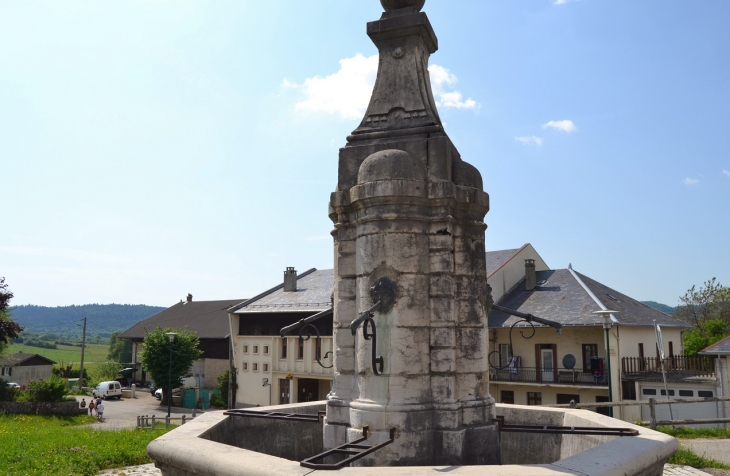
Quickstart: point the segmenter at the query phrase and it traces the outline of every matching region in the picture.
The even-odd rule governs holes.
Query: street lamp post
[[[609,332],[612,326],[611,318],[611,314],[617,313],[617,311],[609,310],[603,310],[592,313],[594,314],[601,315],[603,319],[603,326],[606,336],[606,354],[608,378],[608,402],[612,403],[612,385],[611,366],[610,349]],[[613,418],[613,407],[609,405],[609,416]]]
[[[171,386],[172,382],[172,344],[177,334],[174,332],[170,332],[165,334],[169,336],[170,343],[169,350],[170,348],[169,357],[169,361],[168,384],[168,411],[167,415],[169,420],[171,412],[171,404],[172,390]]]

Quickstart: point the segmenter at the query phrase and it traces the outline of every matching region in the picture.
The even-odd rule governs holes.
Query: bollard
[[[655,399],[652,397],[649,398],[650,420],[650,428],[655,431],[657,426],[656,421],[656,414]]]
[[[136,388],[136,384],[133,383],[130,388],[131,388],[131,398],[136,398],[135,396]]]
[[[170,418],[171,417],[167,416],[165,418],[165,429],[169,429],[170,422]]]
[[[152,415],[151,424],[151,428],[155,429],[155,422],[156,416],[154,415]]]
[[[196,408],[193,408],[192,411],[192,418],[195,418],[196,416]]]
[[[570,408],[576,408],[576,404],[575,400],[571,400],[570,403]]]
[[[182,417],[182,423],[180,424],[184,425],[186,422],[186,415],[183,414]]]

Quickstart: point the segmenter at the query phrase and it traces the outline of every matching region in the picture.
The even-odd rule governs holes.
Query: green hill
[[[98,336],[106,339],[114,332],[124,331],[134,324],[166,308],[163,307],[142,305],[116,304],[87,304],[76,306],[48,307],[32,305],[26,305],[14,307],[11,312],[12,318],[26,329],[23,334],[52,334],[51,340],[72,340],[80,337],[82,332],[81,320],[87,317],[87,336]]]

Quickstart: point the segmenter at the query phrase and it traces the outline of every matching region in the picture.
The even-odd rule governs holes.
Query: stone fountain
[[[151,443],[147,451],[166,475],[218,474],[312,474],[366,448],[370,448],[340,471],[359,475],[424,474],[447,471],[456,474],[596,474],[657,475],[677,444],[673,438],[587,411],[496,405],[490,396],[486,317],[491,301],[486,281],[484,218],[489,209],[489,197],[483,190],[480,172],[461,158],[445,131],[438,114],[429,79],[428,59],[438,48],[437,38],[423,9],[425,0],[380,0],[385,10],[380,20],[368,23],[367,33],[379,49],[379,71],[366,115],[340,151],[337,189],[331,196],[329,214],[334,223],[334,384],[326,401],[224,413],[209,413]],[[530,426],[532,432],[509,432],[495,423],[498,415],[507,423]],[[314,456],[339,447],[340,454]],[[562,428],[563,433],[546,431],[548,427]],[[623,433],[610,433],[621,425]]]

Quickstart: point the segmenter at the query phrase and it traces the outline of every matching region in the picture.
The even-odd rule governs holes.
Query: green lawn
[[[58,349],[48,349],[20,344],[14,343],[9,346],[9,352],[14,353],[21,352],[41,355],[54,361],[59,365],[62,361],[64,364],[75,363],[74,368],[78,368],[81,356],[81,348],[76,346],[58,345]],[[86,368],[90,369],[94,368],[96,364],[106,362],[109,350],[109,344],[87,344],[84,360]]]
[[[131,430],[107,431],[84,428],[84,424],[94,422],[94,418],[85,416],[67,417],[53,417],[30,415],[0,415],[0,475],[95,475],[101,470],[148,463],[152,461],[146,455],[145,449],[149,442],[165,433],[167,430]]]

